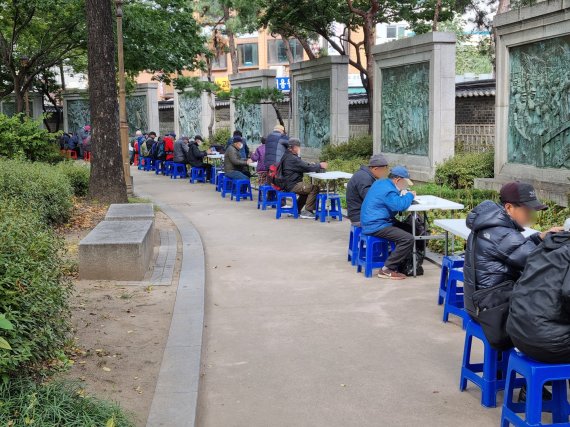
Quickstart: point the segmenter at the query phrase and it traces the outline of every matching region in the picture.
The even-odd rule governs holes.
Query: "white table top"
[[[435,196],[427,195],[417,196],[415,200],[419,203],[413,204],[406,210],[412,212],[436,210],[460,210],[464,208],[464,205]]]
[[[454,235],[458,236],[464,239],[467,239],[471,231],[466,225],[466,219],[434,219],[434,225],[443,229]],[[522,232],[523,236],[527,237],[539,231],[529,228],[524,228],[526,229]]]
[[[326,172],[320,173],[316,172],[308,173],[307,175],[312,178],[324,180],[348,179],[352,178],[352,174],[340,171],[329,171],[331,172]]]
[[[210,159],[220,159],[224,158],[224,155],[222,154],[210,154],[206,156]]]
[[[249,164],[249,167],[253,168],[257,168],[258,162],[253,162]]]

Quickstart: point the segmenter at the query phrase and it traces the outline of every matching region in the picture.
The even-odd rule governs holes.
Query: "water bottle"
[[[570,231],[570,218],[567,218],[564,224],[564,230],[566,231]]]

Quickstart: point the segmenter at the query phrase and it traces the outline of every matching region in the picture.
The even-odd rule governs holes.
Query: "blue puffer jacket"
[[[522,273],[529,255],[542,241],[538,233],[526,238],[521,233],[524,229],[511,218],[502,206],[490,201],[484,201],[472,210],[467,217],[466,224],[472,231],[468,238],[465,256],[464,275],[464,296],[465,308],[472,316],[476,316],[476,312],[473,302],[472,295],[477,290],[487,288],[498,285],[508,280],[517,281]],[[474,246],[474,233],[477,233],[477,238]],[[474,266],[472,260],[472,253],[474,260]]]
[[[394,183],[389,179],[383,179],[377,181],[373,184],[368,192],[362,205],[361,214],[361,220],[362,230],[364,234],[371,235],[384,228],[391,226],[395,221],[395,215],[399,212],[404,211],[409,208],[413,201],[414,197],[410,192],[401,197],[400,192]]]

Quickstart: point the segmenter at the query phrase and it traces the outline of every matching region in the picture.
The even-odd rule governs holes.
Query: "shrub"
[[[59,147],[56,143],[57,134],[50,133],[41,127],[41,122],[36,120],[28,119],[22,120],[22,115],[16,115],[9,117],[0,113],[0,157],[6,157],[10,159],[27,159],[33,161],[42,161],[53,163],[60,161],[63,159],[59,151]]]
[[[73,427],[98,426],[130,427],[135,425],[131,418],[116,404],[97,399],[86,394],[80,383],[56,381],[45,384],[38,384],[29,380],[20,379],[0,384],[0,426],[19,426],[58,427],[62,426]]]
[[[333,159],[328,162],[328,170],[335,171],[341,171],[349,173],[353,173],[360,169],[361,165],[365,165],[369,163],[369,158],[363,159],[365,158],[353,158],[345,160],[341,159]]]
[[[459,154],[447,160],[436,168],[435,182],[439,184],[448,186],[455,189],[472,188],[474,183],[474,178],[490,178],[494,176],[494,152],[487,152],[485,153],[471,153]]]
[[[0,273],[0,311],[13,326],[12,330],[3,330],[2,335],[9,343],[12,349],[0,349],[0,378],[28,368],[32,368],[39,363],[59,357],[69,330],[68,299],[71,290],[70,285],[62,276],[61,252],[63,248],[63,242],[45,223],[34,207],[30,205],[23,207],[13,202],[0,202]]]
[[[51,224],[65,223],[70,217],[72,208],[72,188],[66,175],[56,168],[44,163],[35,163],[13,160],[0,160],[0,200],[13,200],[18,202],[22,205],[31,207],[39,213],[44,221]]]
[[[212,141],[208,141],[210,146],[215,144],[216,145],[220,145],[224,147],[225,147],[228,140],[232,135],[230,129],[226,128],[220,128],[215,131],[213,135]]]
[[[89,165],[71,161],[66,161],[58,164],[57,169],[65,175],[66,175],[73,189],[75,196],[82,197],[87,195],[89,185],[90,169]]]
[[[334,144],[328,144],[324,146],[321,152],[321,161],[328,161],[336,159],[346,160],[351,159],[360,159],[364,158],[369,159],[373,151],[373,147],[372,136],[368,135],[360,136],[361,137],[352,138],[346,143],[336,145]]]

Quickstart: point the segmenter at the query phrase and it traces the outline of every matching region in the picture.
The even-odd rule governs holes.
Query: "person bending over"
[[[212,164],[204,163],[203,159],[209,154],[211,154],[211,150],[204,151],[200,150],[200,146],[204,143],[202,136],[196,135],[193,140],[191,140],[188,146],[189,149],[187,155],[188,159],[188,163],[193,167],[200,167],[205,169],[206,173],[206,179],[209,180],[211,176],[211,172]]]

